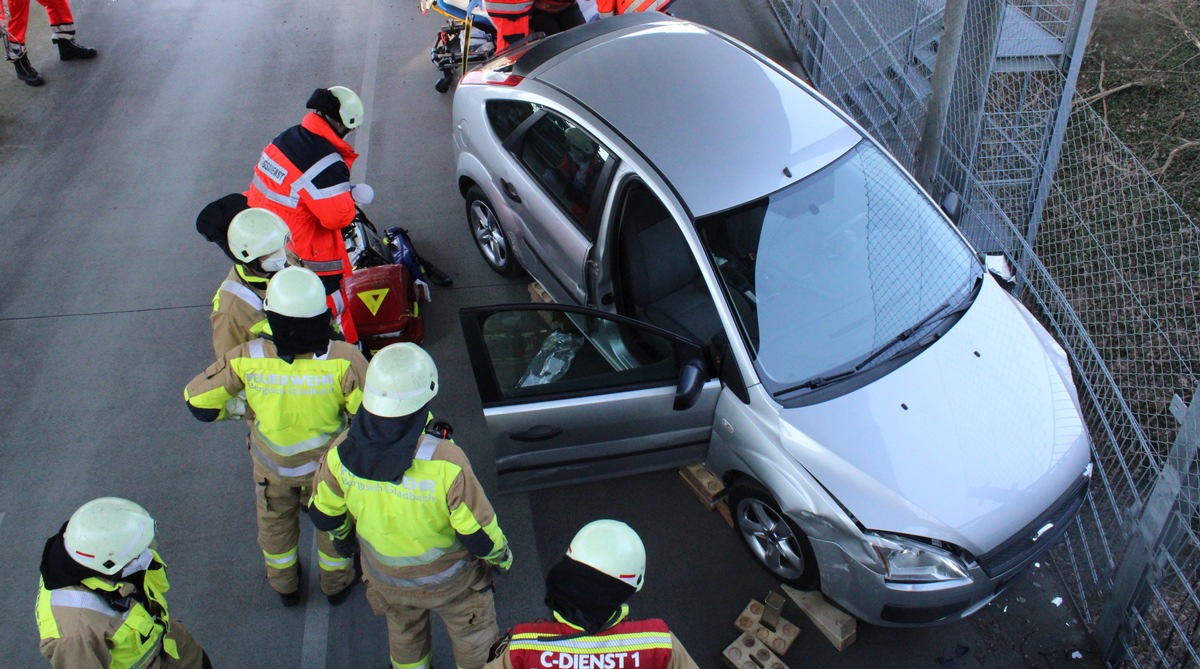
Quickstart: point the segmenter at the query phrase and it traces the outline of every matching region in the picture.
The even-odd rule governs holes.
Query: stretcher
[[[441,93],[448,91],[456,73],[462,74],[472,65],[488,60],[496,51],[495,27],[478,0],[420,0],[422,15],[431,10],[445,17],[448,21],[441,27],[431,52],[431,60],[441,72],[441,76],[435,83],[435,90]]]

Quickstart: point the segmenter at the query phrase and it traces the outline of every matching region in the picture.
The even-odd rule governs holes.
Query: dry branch
[[[1082,103],[1092,104],[1116,93],[1132,88],[1140,88],[1148,83],[1144,80],[1135,80],[1117,86],[1107,90],[1103,90],[1098,93],[1084,99]]]
[[[1184,150],[1200,147],[1200,140],[1190,140],[1172,149],[1163,165],[1151,173],[1155,175],[1160,175],[1165,173],[1177,155]]]

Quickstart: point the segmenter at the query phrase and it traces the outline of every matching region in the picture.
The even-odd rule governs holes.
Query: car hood
[[[989,276],[971,308],[935,343],[893,372],[848,394],[813,405],[781,410],[784,446],[865,528],[939,539],[954,543],[980,555],[999,545],[1053,504],[1082,475],[1090,460],[1090,447],[1065,355],[1044,329]]]

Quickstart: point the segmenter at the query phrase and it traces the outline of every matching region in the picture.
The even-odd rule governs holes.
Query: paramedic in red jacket
[[[256,166],[250,188],[245,193],[249,206],[267,209],[279,215],[288,226],[291,236],[290,248],[300,260],[300,265],[316,273],[325,285],[327,294],[336,294],[342,277],[349,275],[352,270],[341,231],[353,222],[356,214],[355,199],[351,195],[350,168],[358,155],[344,139],[348,133],[361,125],[364,109],[360,98],[347,87],[334,86],[328,89],[318,88],[307,101],[306,108],[311,110],[299,124],[283,131],[264,149]]]
[[[577,0],[483,0],[482,5],[497,30],[497,49],[502,50],[514,42],[532,33],[541,32],[548,36],[586,23]]]
[[[603,18],[618,14],[646,11],[656,11],[665,12],[673,0],[597,0],[597,9],[599,16]]]

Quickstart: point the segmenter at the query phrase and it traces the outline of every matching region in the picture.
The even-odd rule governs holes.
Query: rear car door
[[[657,327],[593,309],[553,304],[517,304],[470,308],[460,311],[460,318],[496,456],[500,491],[514,492],[674,467],[703,460],[710,442],[714,412],[722,385],[708,373],[709,366],[699,345]],[[677,404],[677,390],[688,388],[687,400]]]
[[[587,286],[585,267],[589,252],[596,238],[596,231],[607,186],[617,161],[612,152],[578,124],[557,111],[525,102],[494,99],[488,103],[488,114],[493,123],[513,105],[529,105],[531,113],[503,142],[506,164],[499,185],[508,207],[524,221],[526,231],[521,241],[535,260],[534,267],[545,270],[534,274],[555,299],[564,303],[587,304]]]

